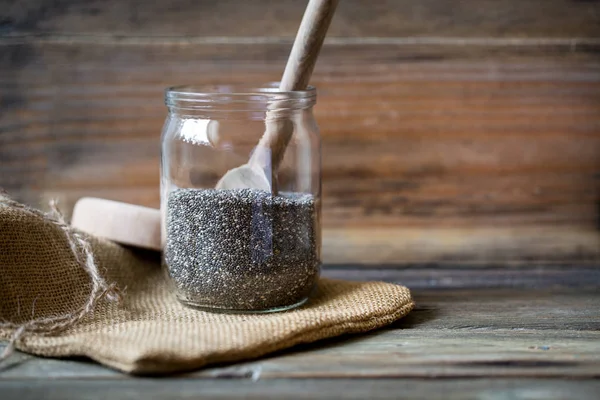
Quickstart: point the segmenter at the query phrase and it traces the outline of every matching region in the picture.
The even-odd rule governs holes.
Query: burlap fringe
[[[89,298],[80,308],[71,313],[54,317],[33,319],[23,324],[17,324],[6,321],[0,321],[0,328],[14,330],[8,344],[0,356],[0,361],[4,360],[11,356],[14,352],[16,344],[26,333],[33,332],[44,335],[63,330],[71,326],[93,310],[98,302],[105,297],[112,301],[118,301],[122,298],[120,292],[114,284],[108,284],[99,273],[89,241],[79,232],[75,230],[67,223],[54,200],[50,202],[51,212],[47,214],[17,202],[0,193],[0,204],[23,210],[36,216],[47,222],[55,225],[64,232],[73,254],[77,262],[88,274],[91,280],[91,289]]]

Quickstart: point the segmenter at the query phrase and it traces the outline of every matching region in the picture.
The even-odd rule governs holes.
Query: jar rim
[[[236,84],[189,85],[180,85],[168,87],[165,91],[167,95],[176,96],[197,96],[199,97],[217,95],[242,96],[253,95],[267,95],[280,96],[284,95],[292,99],[296,98],[298,99],[316,96],[316,88],[310,84],[305,90],[279,91],[279,82],[270,82],[262,85]]]
[[[279,91],[279,82],[272,82],[262,85],[235,84],[221,85],[208,85],[200,86],[188,85],[168,87],[165,91],[165,103],[170,109],[177,110],[233,111],[290,110],[298,110],[312,107],[316,102],[316,87],[308,86],[305,90],[285,91]]]
[[[182,110],[205,112],[238,112],[249,111],[253,112],[270,110],[283,112],[311,108],[316,102],[316,87],[308,86],[305,90],[287,91],[279,91],[279,82],[270,82],[262,85],[237,84],[209,85],[198,86],[192,85],[173,86],[165,89],[165,103],[169,109],[175,112]]]

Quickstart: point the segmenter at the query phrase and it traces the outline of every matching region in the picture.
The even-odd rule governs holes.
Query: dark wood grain
[[[420,379],[437,378],[450,379],[521,378],[592,379],[600,377],[600,359],[598,355],[598,332],[538,331],[521,330],[491,331],[483,329],[469,331],[467,325],[463,331],[447,330],[443,331],[422,329],[412,332],[405,330],[388,330],[355,338],[338,339],[316,345],[299,347],[261,360],[205,369],[174,378],[190,377],[198,379],[228,379],[245,380],[253,377],[267,380],[276,379],[383,379],[388,378],[407,379],[411,378]],[[82,360],[74,361],[47,360],[21,354],[17,359],[7,361],[0,374],[0,389],[7,382],[18,380],[30,381],[40,379],[97,380],[101,379],[128,380],[128,376]]]
[[[56,0],[49,2],[34,0],[3,0],[1,32],[14,35],[29,34],[96,34],[103,35],[240,37],[257,36],[294,37],[306,2],[297,0],[254,0],[250,1],[230,0],[177,0],[173,1],[115,0],[89,0],[84,2],[73,0]],[[340,5],[329,36],[354,38],[369,37],[410,37],[414,36],[445,37],[485,37],[506,38],[539,37],[587,37],[600,35],[600,7],[596,1],[546,0],[468,0],[456,1],[422,0],[417,2],[409,0],[343,0]]]
[[[388,281],[400,281],[410,285],[421,281],[413,291],[418,307],[408,316],[386,328],[364,335],[342,337],[302,346],[254,361],[214,367],[158,380],[134,378],[83,360],[52,360],[20,354],[0,365],[0,389],[4,395],[39,396],[43,392],[46,398],[95,398],[105,396],[167,398],[200,394],[226,398],[255,397],[397,398],[400,390],[408,398],[484,398],[492,393],[499,398],[595,398],[600,370],[600,300],[598,270],[576,266],[567,269],[537,268],[538,283],[531,285],[536,273],[535,267],[519,271],[459,267],[426,269],[418,268],[360,269],[348,266],[326,268],[326,274],[337,276],[354,270],[353,279],[374,279],[378,272]],[[489,289],[490,274],[504,275],[504,279],[496,279],[496,289]]]
[[[493,49],[485,46],[450,49],[446,46],[380,45],[326,45],[312,80],[320,88],[316,114],[323,135],[324,244],[326,262],[396,262],[471,261],[475,263],[533,261],[597,261],[600,253],[598,221],[600,154],[600,65],[595,54],[566,48],[534,47],[523,55],[520,47]],[[39,206],[56,196],[68,213],[78,197],[89,195],[158,206],[158,138],[165,112],[161,97],[164,86],[181,83],[260,82],[277,79],[284,65],[289,47],[279,44],[236,45],[170,44],[87,43],[34,40],[27,43],[4,45],[0,81],[5,106],[0,117],[0,184],[19,199]]]
[[[600,248],[600,3],[593,1],[542,0],[386,1],[346,0],[339,7],[313,77],[319,93],[316,115],[323,135],[324,255],[325,262],[408,263],[539,264],[572,262],[598,264]],[[96,196],[153,206],[158,206],[158,137],[166,110],[162,102],[162,89],[173,84],[258,83],[279,79],[306,2],[298,1],[117,1],[4,1],[0,13],[0,185],[18,199],[44,208],[50,198],[57,198],[68,215],[79,196]]]
[[[536,380],[524,379],[504,379],[496,380],[482,379],[440,380],[436,381],[417,379],[381,379],[365,380],[347,379],[325,380],[320,379],[304,380],[295,380],[291,379],[232,382],[227,380],[194,380],[182,379],[174,381],[148,380],[141,380],[134,381],[71,381],[21,382],[17,381],[1,384],[5,400],[36,400],[42,397],[48,400],[56,400],[76,399],[80,400],[103,399],[109,396],[124,399],[159,399],[164,400],[188,398],[235,399],[253,399],[262,400],[266,398],[305,399],[311,398],[326,399],[396,399],[400,396],[404,399],[483,399],[487,398],[514,399],[542,399],[546,400],[569,399],[576,393],[578,399],[587,400],[596,400],[600,387],[600,382],[592,380],[579,380],[559,381],[551,379]]]
[[[322,272],[323,276],[334,279],[380,281],[401,284],[417,291],[430,290],[453,290],[457,291],[479,289],[496,289],[520,291],[553,291],[577,289],[588,292],[600,289],[600,269],[593,265],[585,266],[578,264],[572,272],[573,265],[521,265],[517,268],[508,267],[504,264],[493,266],[435,263],[437,264],[395,265],[373,265],[368,268],[361,264],[349,265],[325,265]]]

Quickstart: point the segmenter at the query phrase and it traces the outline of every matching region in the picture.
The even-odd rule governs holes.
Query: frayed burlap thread
[[[321,279],[316,293],[304,307],[284,313],[242,315],[218,314],[194,310],[183,306],[177,301],[160,268],[160,258],[157,253],[134,250],[64,227],[64,221],[28,208],[0,202],[0,317],[4,321],[0,328],[0,340],[12,340],[16,349],[33,354],[50,357],[85,356],[121,371],[140,374],[158,374],[192,370],[211,364],[247,360],[302,343],[306,343],[338,335],[363,332],[387,325],[407,314],[414,307],[410,292],[403,286],[379,282],[349,282],[337,280]],[[85,262],[89,259],[79,239],[87,243],[101,283],[95,282]],[[41,325],[32,328],[32,321],[52,321],[55,317],[62,325],[54,330]],[[115,287],[122,289],[122,299],[118,302],[106,294],[116,296]]]
[[[98,271],[90,244],[83,234],[74,229],[66,222],[55,201],[50,202],[51,212],[45,213],[19,203],[0,193],[0,205],[29,215],[40,220],[42,226],[51,225],[57,228],[51,233],[63,235],[78,266],[89,275],[90,291],[84,303],[80,306],[63,314],[35,317],[35,306],[39,296],[32,301],[31,312],[31,319],[26,321],[12,322],[8,320],[0,319],[0,329],[13,330],[8,344],[0,355],[0,361],[11,356],[15,348],[16,343],[24,334],[35,333],[42,335],[60,331],[74,324],[93,310],[99,300],[105,296],[111,300],[119,300],[120,296],[114,284],[107,284]],[[18,244],[11,240],[3,241],[6,246],[14,246]],[[19,297],[17,297],[18,307],[16,313],[20,314],[20,304]],[[37,237],[38,232],[31,232],[33,237]],[[9,230],[9,225],[1,227]],[[12,252],[5,250],[6,255]],[[34,247],[34,243],[29,243]]]

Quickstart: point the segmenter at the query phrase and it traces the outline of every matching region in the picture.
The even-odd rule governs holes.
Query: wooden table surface
[[[600,262],[600,2],[588,0],[342,0],[339,5],[311,80],[319,92],[315,112],[322,138],[323,261],[330,264],[359,263],[369,264],[450,262],[499,263]],[[79,197],[93,196],[153,207],[159,207],[159,137],[167,112],[163,99],[164,88],[175,85],[259,84],[280,79],[307,0],[291,0],[87,0],[11,0],[0,5],[0,185],[17,200],[42,208],[55,198],[67,215]],[[221,176],[210,168],[202,173],[208,188],[216,185]]]
[[[407,318],[376,332],[306,345],[250,362],[213,367],[181,376],[158,379],[131,377],[84,360],[51,360],[19,354],[0,365],[0,399],[208,398],[453,398],[512,399],[600,398],[600,197],[600,1],[546,0],[393,0],[345,0],[340,3],[311,82],[318,87],[319,99],[315,111],[323,143],[323,260],[333,265],[324,274],[340,278],[399,282],[411,288],[418,306]],[[56,198],[67,217],[77,199],[88,195],[159,207],[159,133],[167,111],[162,100],[164,87],[180,84],[260,83],[275,80],[281,75],[306,1],[290,0],[153,0],[53,1],[31,0],[0,2],[0,185],[17,200],[42,208]]]
[[[396,398],[561,399],[584,398],[597,399],[600,394],[600,270],[592,266],[543,266],[512,268],[437,266],[392,267],[332,266],[325,269],[325,275],[338,278],[400,282],[411,287],[418,307],[407,317],[389,327],[364,335],[348,336],[301,346],[254,361],[208,368],[192,373],[162,378],[131,377],[84,360],[53,360],[19,354],[0,365],[0,398],[39,399],[89,399],[128,398],[161,399],[203,397],[218,398]]]

